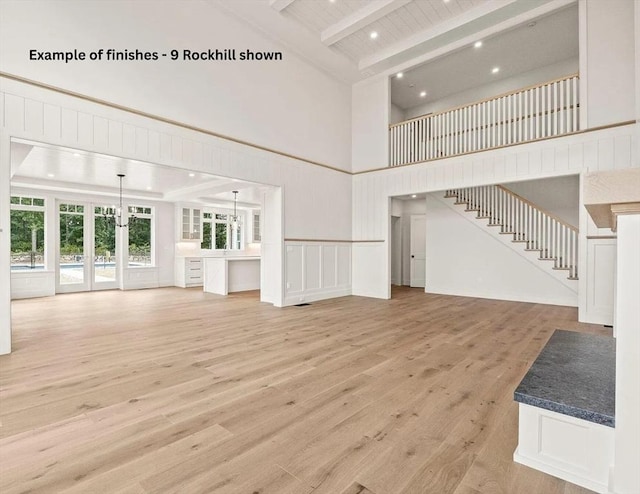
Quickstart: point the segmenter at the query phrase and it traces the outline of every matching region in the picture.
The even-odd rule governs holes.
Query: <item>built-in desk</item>
[[[556,330],[515,391],[514,398],[519,404],[519,438],[518,447],[514,454],[515,461],[601,493],[608,493],[610,471],[614,457],[615,391],[615,339],[610,337],[560,330]]]
[[[226,295],[231,292],[254,290],[260,289],[260,257],[256,256],[226,256],[222,257],[204,257],[204,281],[203,288],[205,292]]]

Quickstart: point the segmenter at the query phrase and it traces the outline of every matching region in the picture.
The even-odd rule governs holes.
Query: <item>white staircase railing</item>
[[[543,261],[554,261],[553,269],[567,270],[569,279],[578,279],[578,232],[577,228],[542,210],[534,204],[501,186],[490,185],[447,190],[445,197],[456,199],[456,204],[465,204],[467,211],[477,211],[477,218],[487,219],[489,226],[500,227],[500,234],[513,234],[513,242],[521,242],[525,244],[525,251],[539,251],[539,259]]]
[[[397,123],[389,126],[389,166],[404,165],[501,147],[579,131],[579,76],[575,74],[504,94],[482,101]]]

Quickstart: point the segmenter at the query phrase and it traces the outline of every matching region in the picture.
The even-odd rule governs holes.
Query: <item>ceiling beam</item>
[[[373,23],[393,11],[411,2],[413,0],[373,0],[357,11],[326,28],[321,34],[321,41],[327,46],[331,45]]]
[[[277,11],[280,12],[290,5],[295,0],[270,0],[270,6]]]
[[[119,188],[115,187],[55,180],[31,177],[21,176],[15,175],[11,182],[12,187],[37,188],[43,190],[61,191],[113,197],[117,198],[119,194]],[[162,194],[157,192],[152,192],[129,189],[123,189],[123,197],[129,198],[162,200]]]
[[[170,201],[186,200],[190,197],[194,197],[196,194],[207,193],[212,189],[219,189],[222,187],[224,191],[229,190],[228,188],[233,186],[236,182],[232,180],[222,179],[213,179],[213,180],[202,182],[184,187],[170,190],[165,193],[163,197],[165,200]]]
[[[219,207],[227,209],[233,209],[234,205],[234,200],[225,200],[220,198],[212,197],[198,197],[197,200],[202,203],[212,207]],[[238,201],[235,206],[239,209],[255,209],[260,207],[259,203],[248,202],[244,202]]]

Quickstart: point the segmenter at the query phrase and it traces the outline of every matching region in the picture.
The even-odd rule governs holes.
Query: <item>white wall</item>
[[[271,264],[265,272],[270,275],[272,304],[281,305],[283,300],[283,275],[285,259],[282,249],[284,237],[319,240],[351,240],[351,175],[209,135],[20,82],[0,77],[0,122],[0,149],[9,149],[12,137],[169,166],[272,185],[283,193],[279,203],[284,226],[277,230],[278,236],[269,245],[262,243],[263,264]],[[0,154],[0,184],[10,184],[10,152]],[[1,248],[9,253],[9,231],[8,214],[0,217]],[[4,287],[10,278],[9,254],[0,259],[0,273]],[[0,203],[9,210],[9,189],[0,189]],[[0,341],[8,346],[10,327],[0,327]],[[7,314],[10,309],[8,296],[0,309],[0,313]],[[150,282],[142,279],[136,280],[129,277],[130,282]],[[8,352],[9,348],[4,346],[0,352]]]
[[[46,209],[45,244],[45,259],[46,269],[32,272],[11,272],[11,298],[16,299],[54,295],[56,287],[55,272],[55,257],[57,237],[56,208],[56,200],[73,201],[100,204],[109,203],[111,199],[100,196],[93,196],[88,194],[57,192],[15,186],[10,192],[14,195],[36,196],[45,199]],[[131,203],[154,207],[154,267],[130,268],[124,262],[120,269],[120,286],[124,289],[152,288],[174,285],[174,263],[176,236],[174,214],[175,208],[173,203],[145,200],[132,200]],[[122,252],[124,260],[128,257],[128,252]],[[125,209],[127,203],[125,198]]]
[[[566,222],[575,227],[579,227],[580,182],[578,174],[569,176],[529,181],[515,182],[501,184],[508,189],[535,204],[545,211],[554,215]]]
[[[10,143],[6,140],[0,140],[0,261],[0,355],[10,353],[11,349],[11,290],[10,279],[11,275],[10,268],[10,172],[11,150]]]
[[[402,121],[405,120],[405,114],[403,109],[392,103],[390,105],[389,124],[394,124]]]
[[[3,0],[0,4],[0,70],[9,73],[143,111],[340,168],[349,169],[351,146],[350,130],[351,112],[351,91],[349,86],[331,78],[263,35],[206,2],[169,0],[164,1],[140,0],[127,2],[68,0]],[[283,51],[283,60],[266,62],[228,61],[172,61],[168,55],[157,61],[79,62],[29,61],[29,49],[94,51],[100,48],[107,48],[167,52],[176,49],[203,50],[221,48],[251,49],[257,51]]]
[[[640,311],[637,304],[640,299],[640,233],[640,214],[618,215],[618,262],[616,299],[616,410],[614,492],[621,494],[632,494],[640,491],[640,471],[637,464],[640,459],[640,330]]]
[[[579,67],[578,58],[563,61],[491,83],[445,97],[438,100],[404,110],[405,120],[430,113],[438,112],[479,101],[505,93],[573,74],[578,72]]]
[[[390,284],[387,243],[388,237],[389,211],[387,204],[390,197],[421,193],[475,185],[484,185],[563,176],[589,171],[620,169],[640,166],[638,162],[636,138],[637,134],[636,124],[577,134],[560,138],[523,144],[501,149],[443,159],[437,161],[358,174],[353,177],[353,239],[379,241],[375,249],[353,249],[353,293],[359,295],[371,294],[384,298]],[[579,293],[585,294],[588,270],[585,259],[587,227],[581,224],[579,264]],[[581,300],[580,321],[589,322],[588,315]]]
[[[388,162],[388,132],[390,106],[389,101],[389,95],[390,87],[388,78],[381,78],[354,84],[352,90],[352,172],[387,166]]]
[[[546,267],[536,260],[532,262],[526,258],[524,248],[521,254],[505,244],[495,231],[484,228],[474,215],[453,210],[461,206],[445,205],[442,192],[427,195],[426,231],[427,235],[426,262],[426,293],[433,293],[550,304],[577,306],[577,281],[573,290],[545,271]]]
[[[581,111],[588,127],[594,127],[623,121],[634,120],[635,95],[635,66],[639,55],[635,53],[634,40],[634,5],[638,1],[624,0],[609,0],[605,1],[581,0],[579,4],[582,36],[580,47],[581,97]]]

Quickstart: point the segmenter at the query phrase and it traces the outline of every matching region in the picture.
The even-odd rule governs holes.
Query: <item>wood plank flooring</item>
[[[571,308],[424,294],[420,289],[397,288],[389,301],[349,297],[282,309],[260,303],[256,292],[221,297],[193,289],[171,288],[123,292],[113,291],[63,295],[13,302],[14,353],[0,358],[0,493],[86,493],[409,494],[438,494],[517,493],[574,494],[590,492],[511,461],[517,441],[517,407],[512,398],[516,386],[555,328],[609,334],[604,327],[577,323],[577,310]]]

